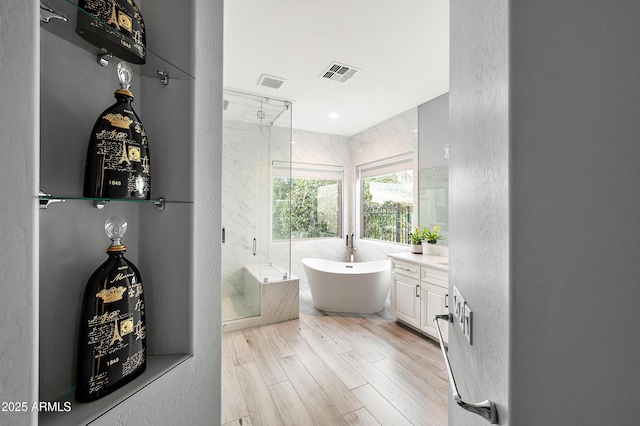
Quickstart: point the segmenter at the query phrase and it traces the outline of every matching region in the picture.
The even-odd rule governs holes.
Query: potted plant
[[[435,245],[439,240],[443,240],[446,238],[439,234],[440,228],[439,226],[434,226],[432,232],[426,228],[423,229],[423,236],[425,241],[432,246],[428,246],[427,250],[427,254],[434,254]]]
[[[414,231],[408,235],[411,241],[412,246],[411,253],[423,253],[423,248],[422,243],[424,240],[424,231],[420,231],[418,227],[414,225]]]

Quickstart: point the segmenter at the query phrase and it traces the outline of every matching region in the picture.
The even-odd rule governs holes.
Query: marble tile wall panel
[[[268,212],[269,199],[268,180],[263,177],[265,167],[260,155],[263,148],[261,125],[229,121],[224,121],[223,172],[224,177],[222,211],[222,221],[226,234],[226,241],[223,247],[223,298],[243,294],[242,270],[245,264],[261,263],[253,253],[253,238],[263,241],[260,234],[261,218],[266,208]]]

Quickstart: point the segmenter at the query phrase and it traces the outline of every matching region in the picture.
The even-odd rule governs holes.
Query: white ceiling
[[[447,92],[449,84],[449,0],[226,0],[224,6],[224,86],[230,88],[293,102],[293,128],[333,134],[350,136]],[[354,77],[344,84],[319,77],[333,61],[361,69]],[[287,79],[280,89],[268,88],[257,84],[262,73]],[[339,113],[339,118],[329,118],[331,112]]]

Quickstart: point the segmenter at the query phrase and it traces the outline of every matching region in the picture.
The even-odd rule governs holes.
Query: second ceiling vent
[[[262,74],[259,79],[257,83],[259,85],[275,89],[278,89],[285,83],[286,79],[279,77],[274,76],[265,74]]]
[[[321,77],[324,78],[342,83],[346,82],[353,77],[361,70],[357,68],[350,66],[334,62],[322,73]]]

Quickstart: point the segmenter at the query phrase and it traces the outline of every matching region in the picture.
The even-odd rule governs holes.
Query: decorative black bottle
[[[112,241],[107,250],[108,258],[91,276],[86,286],[83,301],[78,346],[75,396],[78,401],[85,402],[93,401],[102,397],[130,382],[144,371],[146,366],[146,333],[145,308],[142,281],[138,270],[124,255],[126,248],[120,241],[126,231],[127,223],[123,218],[111,217],[105,224],[106,233]]]
[[[151,180],[150,163],[150,154],[146,132],[136,113],[131,106],[134,96],[129,90],[132,74],[131,68],[122,61],[117,67],[121,88],[115,91],[116,103],[103,112],[97,120],[93,128],[89,142],[86,160],[83,196],[91,198],[150,199]]]
[[[83,38],[92,44],[111,53],[115,56],[131,63],[144,64],[146,53],[146,38],[144,21],[137,5],[131,0],[78,0],[78,8],[76,32]]]

